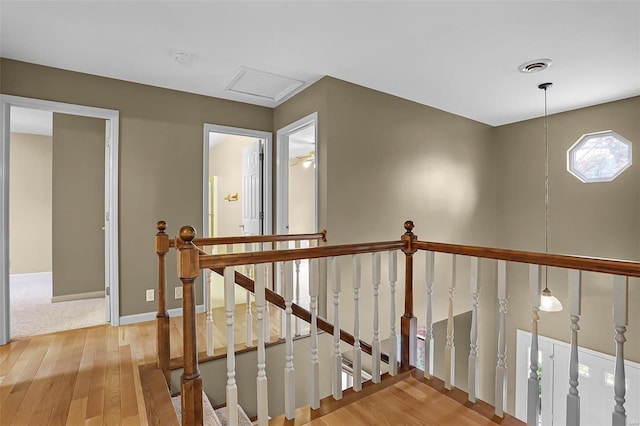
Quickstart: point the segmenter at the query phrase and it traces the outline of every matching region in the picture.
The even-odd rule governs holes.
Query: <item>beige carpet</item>
[[[10,311],[11,337],[16,338],[65,330],[88,327],[106,323],[106,298],[101,298],[52,303],[52,283],[51,273],[41,273],[37,274],[13,275],[10,278]]]

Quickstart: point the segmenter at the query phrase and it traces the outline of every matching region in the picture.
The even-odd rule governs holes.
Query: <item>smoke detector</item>
[[[190,54],[187,53],[182,51],[176,51],[172,52],[172,57],[176,63],[185,63],[189,61],[191,57],[190,58]]]
[[[535,60],[526,62],[519,66],[518,69],[521,73],[534,73],[539,72],[545,70],[552,65],[552,59],[537,59]]]

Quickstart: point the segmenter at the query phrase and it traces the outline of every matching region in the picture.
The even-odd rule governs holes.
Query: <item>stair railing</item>
[[[531,352],[527,390],[527,424],[538,426],[539,422],[541,394],[539,389],[538,364],[538,326],[541,296],[543,267],[552,267],[566,269],[568,278],[568,308],[571,343],[569,366],[569,390],[567,395],[566,424],[572,426],[580,425],[580,411],[578,345],[578,336],[582,294],[582,272],[586,271],[610,274],[613,287],[613,312],[612,325],[615,332],[615,363],[612,426],[626,425],[624,352],[625,334],[628,323],[628,295],[629,277],[640,277],[640,262],[531,252],[420,241],[415,241],[412,246],[417,250],[426,251],[426,332],[423,364],[426,378],[432,375],[433,354],[431,293],[434,285],[435,253],[443,253],[452,255],[452,279],[449,285],[449,300],[447,324],[447,342],[445,348],[444,385],[448,390],[454,386],[455,368],[455,349],[453,345],[453,318],[452,313],[456,283],[456,256],[466,256],[470,258],[470,283],[472,320],[470,338],[470,350],[468,376],[468,400],[475,403],[479,388],[477,362],[478,341],[477,337],[479,281],[479,259],[497,259],[497,305],[498,309],[497,356],[495,387],[495,415],[502,418],[506,410],[506,380],[507,364],[506,341],[506,317],[508,301],[507,265],[514,263],[528,264],[529,269],[528,302],[531,313]]]
[[[166,255],[172,247],[178,249],[183,242],[179,236],[172,238],[166,233],[167,225],[165,221],[158,221],[155,242],[155,246],[158,259],[158,309],[156,317],[157,327],[157,365],[162,371],[168,386],[170,386],[171,355],[170,332],[170,318],[166,305],[167,294]],[[213,248],[225,246],[227,253],[233,253],[235,244],[243,247],[246,253],[254,249],[265,250],[275,248],[278,243],[287,243],[292,242],[297,245],[302,241],[308,241],[308,244],[318,244],[326,242],[327,231],[323,231],[317,233],[297,234],[239,236],[206,238],[194,238],[191,242],[200,249],[199,254],[207,254],[201,249]],[[205,292],[206,308],[206,329],[207,355],[212,356],[214,351],[214,338],[213,309],[211,305],[209,296],[212,291],[214,273],[210,273]],[[246,345],[251,347],[253,340],[252,331],[251,292],[247,291],[246,332]],[[270,335],[269,316],[269,304],[266,304],[264,318],[266,326],[264,328],[266,334],[264,338],[268,340]],[[268,272],[265,284],[271,287],[272,283],[271,273]],[[183,290],[183,309],[184,307],[184,288]]]
[[[310,282],[317,283],[317,259],[328,258],[331,270],[328,285],[337,308],[340,299],[342,275],[340,268],[343,256],[351,257],[353,268],[352,283],[355,315],[353,340],[355,353],[354,368],[358,362],[359,324],[360,255],[372,254],[374,295],[379,275],[377,255],[382,252],[389,252],[389,278],[391,295],[395,287],[395,269],[393,259],[397,250],[402,250],[405,255],[405,288],[404,313],[401,319],[401,369],[408,369],[416,364],[417,320],[413,314],[414,281],[414,254],[419,251],[426,251],[426,347],[423,360],[425,377],[432,377],[433,327],[432,291],[435,285],[435,253],[452,254],[451,279],[448,285],[448,307],[445,353],[445,389],[452,389],[455,385],[455,358],[453,314],[457,284],[457,256],[471,257],[470,283],[472,322],[470,341],[468,400],[473,403],[477,400],[479,387],[477,364],[478,341],[477,337],[480,259],[497,259],[497,356],[495,382],[495,416],[505,416],[507,359],[505,334],[508,302],[507,265],[513,263],[529,264],[529,305],[532,321],[530,373],[527,400],[527,424],[537,425],[540,403],[537,350],[542,267],[565,268],[568,272],[569,306],[571,345],[569,391],[567,397],[567,425],[580,425],[580,405],[577,350],[581,300],[582,270],[613,275],[613,327],[615,331],[615,365],[612,425],[626,425],[625,396],[624,345],[627,326],[629,277],[640,277],[640,263],[635,262],[530,252],[421,241],[413,234],[413,223],[407,220],[404,234],[399,241],[216,255],[202,255],[192,242],[196,232],[190,227],[182,227],[179,237],[185,242],[179,246],[180,275],[186,287],[195,269],[212,269],[223,273],[225,277],[226,320],[227,328],[233,330],[234,314],[229,296],[239,278],[234,266],[253,265],[257,282],[261,280],[263,265],[280,263],[285,274],[283,297],[266,290],[266,298],[278,299],[278,306],[284,306],[289,323],[294,309],[291,273],[287,275],[286,263],[307,258],[312,262]],[[285,377],[285,417],[291,420],[296,412],[292,379],[295,375],[291,342],[291,327],[287,327]],[[235,355],[233,350],[227,350],[227,404],[230,424],[237,424],[237,387],[235,381]],[[266,394],[266,375],[264,367],[264,349],[262,341],[259,345],[258,387],[259,395],[258,423],[267,425]],[[334,333],[333,397],[340,399],[338,365],[340,342],[336,334],[341,336],[339,309],[334,309]],[[314,366],[312,377],[311,408],[319,407],[315,369],[317,344],[311,344],[311,359]],[[186,387],[189,381],[202,381],[186,363],[182,386]],[[324,319],[317,318],[316,305],[312,304],[309,321],[316,317],[318,326]],[[256,294],[257,304],[262,312],[263,300],[261,294]],[[311,298],[317,297],[317,286],[311,285]],[[369,348],[377,352],[375,341],[379,333],[374,332],[374,345]],[[395,326],[392,313],[390,342]],[[198,408],[196,404],[182,406]],[[391,348],[389,359],[394,359]],[[312,334],[312,342],[318,337]],[[357,376],[354,382],[361,383]]]

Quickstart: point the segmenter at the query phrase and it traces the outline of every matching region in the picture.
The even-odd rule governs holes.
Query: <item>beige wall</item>
[[[491,127],[441,111],[343,81],[326,77],[277,108],[274,114],[274,128],[280,128],[313,112],[318,111],[320,214],[320,228],[328,230],[329,244],[395,240],[404,232],[403,222],[409,218],[416,223],[415,231],[420,239],[495,246],[496,223],[495,218],[495,150]],[[373,332],[371,326],[373,301],[369,256],[362,258],[362,287],[360,299],[362,337],[369,340]],[[494,342],[494,309],[495,289],[488,284],[481,294],[481,317],[482,325],[480,338],[488,342]],[[353,316],[350,261],[342,262],[343,288],[341,300],[342,328],[352,330]],[[414,311],[422,323],[425,316],[424,271],[424,253],[416,256],[415,296]],[[380,321],[383,339],[388,334],[389,302],[386,266],[387,262],[385,254],[382,260],[384,281],[380,296]],[[446,317],[447,289],[439,285],[434,294],[435,322]],[[487,371],[495,366],[495,344],[480,347],[481,362]],[[450,280],[450,257],[439,256],[438,283]],[[399,316],[403,311],[402,291],[404,256],[400,252],[398,259],[400,272],[396,308]],[[460,290],[457,294],[456,314],[468,311],[470,303],[469,292]],[[468,260],[463,258],[459,260],[458,282],[461,287],[468,282]],[[482,269],[483,282],[494,283],[495,268],[488,266]],[[485,382],[482,389],[484,398],[488,400],[493,392],[491,383]],[[328,307],[328,318],[333,318],[331,302]],[[326,299],[327,288],[320,295]]]
[[[238,226],[242,224],[242,205],[243,201],[242,174],[242,160],[243,149],[257,139],[253,138],[231,135],[215,144],[209,151],[210,165],[210,176],[217,176],[218,187],[216,195],[217,215],[215,237],[242,235],[242,229]],[[239,193],[238,201],[228,201],[224,199],[228,194],[233,195]]]
[[[203,124],[208,123],[266,131],[272,131],[273,111],[267,108],[95,76],[5,59],[1,59],[0,93],[120,110],[119,192],[120,244],[120,315],[127,315],[155,311],[156,302],[145,302],[145,290],[156,287],[156,255],[153,249],[153,237],[156,232],[155,223],[161,219],[167,221],[169,235],[176,235],[181,225],[191,224],[200,230],[202,226],[202,164]],[[173,295],[173,287],[178,285],[174,257],[171,253],[167,261],[169,286],[168,293]],[[180,307],[181,301],[170,298],[168,308]],[[199,300],[201,304],[201,291],[198,285]]]
[[[51,183],[52,169],[52,141],[50,136],[37,135],[18,133],[11,133],[10,148],[10,274],[17,274],[43,272],[50,272],[52,268],[51,218],[52,202],[52,187]]]
[[[104,225],[105,136],[105,120],[93,118],[53,113],[53,170],[52,174],[53,194],[52,210],[53,248],[53,299],[63,296],[79,295],[104,291],[105,287],[104,257],[105,253],[103,225]]]
[[[315,220],[315,170],[313,167],[305,168],[300,164],[293,166],[289,166],[289,233],[311,233],[316,231]]]
[[[640,97],[549,116],[549,252],[636,260],[640,259]],[[544,128],[542,119],[535,119],[500,127],[495,129],[498,178],[497,214],[498,218],[497,243],[499,247],[539,251],[544,251]],[[566,151],[584,134],[604,130],[613,130],[633,142],[633,165],[612,182],[584,184],[566,171]],[[612,278],[603,274],[585,273],[583,283],[582,315],[580,322],[580,345],[598,351],[611,354],[615,351],[611,313],[612,299]],[[522,307],[527,306],[527,268],[522,265],[510,265],[508,275],[510,285],[507,342],[510,349],[508,363],[510,378],[515,372],[515,351],[516,329],[531,330],[530,312]],[[565,306],[565,311],[560,313],[541,313],[539,333],[566,342],[569,338],[569,319],[566,311],[567,295],[567,272],[549,269],[549,287]],[[633,278],[630,282],[628,340],[625,350],[625,358],[638,362],[640,358],[640,342],[637,338],[640,327],[640,311],[633,308],[640,299],[640,280]],[[513,411],[515,380],[509,380],[509,408]]]

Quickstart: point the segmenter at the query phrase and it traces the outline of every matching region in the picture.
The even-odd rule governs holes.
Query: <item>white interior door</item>
[[[262,144],[262,140],[256,140],[255,142],[243,148],[242,161],[242,225],[243,235],[260,235],[262,232],[262,220],[263,214],[261,210],[262,202],[261,180],[262,162],[261,148]]]

